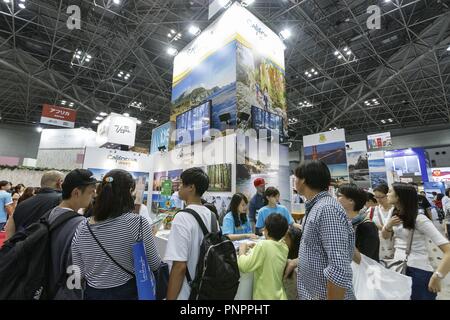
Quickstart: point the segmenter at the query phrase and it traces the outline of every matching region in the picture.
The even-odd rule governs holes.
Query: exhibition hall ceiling
[[[285,40],[287,94],[291,133],[299,141],[303,135],[344,127],[349,135],[354,135],[393,130],[430,130],[450,126],[450,3],[443,0],[380,0],[376,1],[348,0],[256,0],[247,8],[277,33],[289,28],[292,36]],[[137,132],[137,142],[148,144],[152,128],[169,120],[171,94],[173,51],[168,54],[168,47],[179,51],[196,37],[189,32],[193,24],[203,30],[208,26],[208,0],[0,0],[0,122],[32,125],[39,122],[43,103],[60,105],[63,100],[78,110],[77,126],[96,128],[92,121],[101,112],[128,113],[142,121]],[[81,29],[70,30],[67,25],[73,16],[66,10],[71,4],[81,9]],[[379,25],[367,8],[375,3],[380,10]]]

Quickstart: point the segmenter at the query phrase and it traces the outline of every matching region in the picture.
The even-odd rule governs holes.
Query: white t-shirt
[[[433,272],[433,268],[430,263],[428,254],[427,243],[428,239],[431,239],[436,246],[441,246],[450,242],[437,230],[432,221],[422,214],[417,215],[415,231],[414,232],[410,255],[409,256],[407,265],[409,266],[427,271]],[[395,251],[394,260],[405,260],[406,252],[407,243],[409,240],[411,230],[405,229],[404,230],[403,225],[393,226],[394,236],[394,245]]]
[[[378,205],[375,209],[372,221],[378,225],[384,226],[388,221],[391,216],[393,211],[393,207],[390,209],[386,211],[381,205]]]
[[[187,261],[187,268],[192,279],[195,278],[197,264],[200,251],[200,246],[203,239],[204,238],[203,233],[197,221],[190,213],[179,211],[172,222],[171,231],[169,235],[167,246],[164,259],[169,264],[169,268],[171,269],[173,261]],[[189,205],[187,208],[193,209],[199,214],[208,230],[211,231],[211,216],[213,213],[205,207],[200,205]],[[188,300],[190,295],[191,289],[187,282],[186,277],[184,277],[183,285],[177,299],[180,300]]]
[[[444,196],[442,200],[442,203],[445,214],[448,211],[450,211],[450,197]]]
[[[153,221],[150,216],[149,213],[147,206],[141,203],[139,211],[139,215],[143,217],[148,221],[151,226],[153,222]]]

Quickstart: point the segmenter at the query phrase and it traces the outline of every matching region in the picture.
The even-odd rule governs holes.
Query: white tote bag
[[[353,283],[355,295],[358,300],[410,300],[411,294],[412,278],[389,269],[387,269],[382,265],[373,260],[368,257],[361,254],[361,261],[359,265],[352,261],[353,277]]]

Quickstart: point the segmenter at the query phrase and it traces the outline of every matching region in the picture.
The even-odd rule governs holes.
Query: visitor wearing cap
[[[255,232],[255,227],[257,215],[258,210],[265,206],[264,194],[265,190],[266,183],[264,179],[262,178],[256,178],[253,183],[257,191],[257,192],[251,199],[249,205],[249,219],[252,227],[252,231]]]
[[[50,225],[63,218],[63,222],[51,233],[51,253],[50,278],[49,283],[51,297],[58,300],[64,300],[81,299],[80,291],[67,288],[67,278],[72,275],[66,273],[68,266],[72,265],[71,249],[71,245],[75,232],[79,225],[85,218],[77,211],[88,207],[91,203],[95,194],[95,190],[97,182],[91,171],[82,169],[76,169],[67,174],[62,185],[62,202],[50,212],[49,219]]]

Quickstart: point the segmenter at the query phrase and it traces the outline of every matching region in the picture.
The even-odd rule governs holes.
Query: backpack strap
[[[63,213],[50,224],[50,228],[49,231],[52,232],[59,227],[65,223],[69,220],[76,217],[82,217],[82,215],[78,214],[78,213],[71,210],[68,210]]]
[[[190,213],[197,221],[202,231],[204,236],[206,236],[209,232],[203,221],[199,215],[195,210],[188,208],[184,209],[179,211]],[[211,216],[215,215],[212,212]]]
[[[102,250],[108,257],[112,262],[122,270],[128,274],[133,277],[135,277],[134,273],[128,270],[117,262],[106,250],[95,235],[92,230],[89,224],[89,221],[87,221],[87,227],[90,233],[98,245]]]

